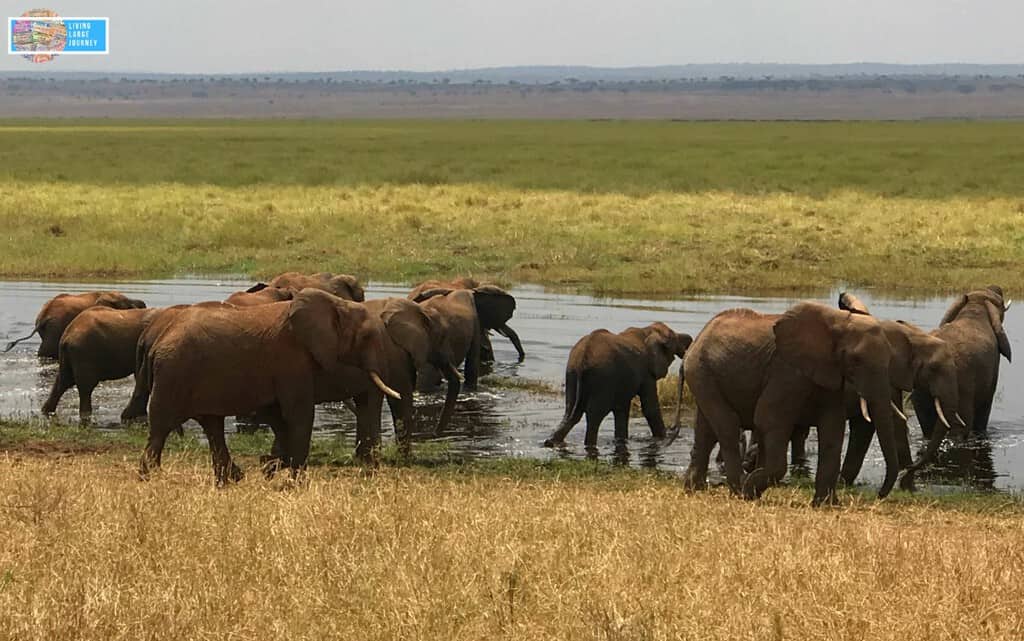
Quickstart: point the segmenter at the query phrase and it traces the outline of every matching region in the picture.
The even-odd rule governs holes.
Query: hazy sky
[[[510,65],[562,65],[628,66],[720,62],[830,63],[867,61],[907,63],[963,62],[1024,63],[1020,33],[1024,18],[1024,0],[377,0],[362,2],[339,0],[64,0],[0,0],[6,16],[20,15],[25,9],[47,7],[67,16],[109,16],[111,55],[66,57],[38,66],[4,54],[0,70],[61,70],[203,72],[310,71],[361,69],[435,70]]]

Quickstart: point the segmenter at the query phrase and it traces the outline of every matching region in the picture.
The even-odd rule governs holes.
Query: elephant
[[[957,374],[953,351],[945,341],[929,334],[914,325],[901,321],[878,320],[892,351],[889,370],[892,387],[892,416],[900,468],[906,468],[911,464],[912,458],[906,416],[903,412],[904,392],[910,392],[914,389],[925,389],[950,416],[956,416],[958,405]],[[874,424],[864,419],[859,406],[859,400],[856,390],[849,386],[845,390],[846,415],[850,428],[846,452],[840,474],[845,484],[852,485],[858,476],[875,431]],[[844,292],[839,295],[839,309],[870,316],[868,309],[854,294]],[[805,460],[804,447],[809,425],[796,428],[792,441],[794,463]]]
[[[158,309],[142,330],[134,347],[134,366],[135,382],[132,395],[128,404],[121,414],[121,421],[126,422],[147,417],[147,408],[151,390],[150,372],[145,367],[145,358],[160,335],[181,316],[184,311],[195,308],[214,309],[236,309],[236,306],[226,303],[214,301],[207,301],[194,304],[182,304]]]
[[[286,272],[275,277],[267,284],[271,287],[296,290],[296,292],[304,288],[310,288],[321,289],[341,298],[356,302],[363,302],[365,298],[364,290],[357,279],[353,276],[345,274],[335,275],[329,272],[323,272],[307,275],[296,272]],[[259,291],[261,283],[247,291]]]
[[[491,362],[495,359],[488,335],[492,329],[511,341],[518,354],[518,362],[525,360],[525,352],[518,334],[507,324],[513,315],[516,308],[516,302],[513,296],[499,287],[492,285],[483,285],[473,278],[463,277],[448,282],[435,280],[426,281],[416,286],[407,297],[416,302],[421,302],[435,296],[445,294],[458,289],[465,289],[473,292],[481,327],[481,362]]]
[[[258,284],[246,290],[234,293],[227,298],[225,302],[239,307],[252,306],[284,301],[293,299],[295,291],[291,289],[275,287],[269,286],[263,283]]]
[[[147,478],[151,469],[159,466],[166,436],[189,418],[199,421],[209,442],[214,473],[218,485],[242,479],[242,471],[232,461],[224,436],[224,417],[252,413],[274,406],[287,433],[290,466],[294,477],[304,468],[310,447],[315,405],[315,380],[318,374],[346,364],[357,367],[384,393],[400,401],[402,396],[386,385],[385,329],[382,320],[361,304],[345,300],[318,289],[305,288],[290,301],[247,308],[222,308],[196,307],[182,310],[177,319],[163,330],[145,356],[145,367],[151,375],[150,421],[149,438],[140,462],[140,477]]]
[[[1012,350],[1002,323],[1012,301],[1005,300],[1001,286],[991,285],[986,288],[966,293],[952,303],[942,318],[939,325],[931,334],[950,345],[954,354],[959,396],[955,420],[968,432],[984,432],[987,428],[998,379],[1000,356],[1012,361]],[[912,489],[914,474],[932,460],[951,426],[947,415],[941,407],[946,403],[936,403],[934,391],[922,386],[915,386],[911,398],[923,432],[929,440],[924,452],[906,471],[901,481],[901,486]]]
[[[480,322],[473,294],[471,290],[459,289],[447,293],[430,297],[418,304],[437,317],[440,328],[440,333],[449,347],[448,351],[452,366],[457,367],[464,362],[464,388],[469,389],[476,389],[479,380],[481,337]],[[433,389],[439,382],[441,375],[434,366],[426,365],[418,371],[419,389],[424,390]]]
[[[121,379],[135,373],[136,345],[144,329],[162,309],[156,308],[119,310],[95,305],[85,310],[71,321],[60,340],[58,372],[50,393],[42,408],[43,414],[53,414],[63,394],[73,386],[77,386],[79,397],[79,415],[83,420],[92,414],[92,392],[100,381]]]
[[[762,314],[749,309],[727,310],[716,315],[699,334],[685,356],[680,383],[688,384],[697,404],[694,440],[690,462],[685,474],[686,487],[705,488],[710,453],[717,441],[721,447],[729,489],[748,498],[758,498],[766,488],[780,481],[787,472],[786,454],[795,425],[817,425],[819,452],[813,505],[836,501],[835,490],[839,474],[845,421],[844,382],[856,391],[864,418],[874,423],[886,464],[886,475],[878,496],[885,497],[895,484],[899,470],[891,410],[890,358],[892,350],[877,319],[811,302],[801,302],[781,314]],[[743,429],[753,429],[760,448],[757,469],[743,477],[740,442]]]
[[[42,341],[37,352],[38,357],[57,358],[61,335],[74,318],[86,309],[95,306],[101,306],[121,310],[146,308],[146,304],[141,300],[129,298],[117,291],[95,291],[78,294],[60,294],[45,303],[35,320],[34,329],[29,335],[8,343],[4,351],[8,351],[21,342],[38,333]]]
[[[566,404],[564,417],[556,430],[544,443],[548,448],[562,444],[565,437],[585,414],[587,422],[585,444],[589,448],[595,447],[600,424],[610,411],[614,416],[616,441],[625,441],[628,437],[628,421],[632,399],[639,396],[642,410],[654,438],[664,438],[666,431],[658,398],[657,381],[665,377],[674,359],[684,357],[693,340],[689,334],[677,333],[660,321],[644,327],[630,327],[617,334],[604,329],[597,330],[581,338],[570,351],[565,374]]]
[[[461,388],[460,378],[452,363],[451,348],[447,342],[437,313],[405,299],[390,298],[365,301],[366,310],[382,319],[385,329],[384,349],[387,363],[385,383],[401,395],[401,401],[386,396],[394,422],[396,437],[401,447],[408,448],[413,422],[413,395],[416,384],[417,369],[431,365],[443,373],[448,385],[444,406],[436,430],[444,431],[453,414],[456,400]],[[357,422],[356,457],[365,459],[380,442],[382,397],[380,390],[369,382],[365,374],[356,367],[343,365],[319,373],[314,379],[315,403],[353,399]],[[274,409],[258,417],[265,419],[275,429],[275,441],[265,469],[269,477],[279,466],[289,464],[285,427]]]

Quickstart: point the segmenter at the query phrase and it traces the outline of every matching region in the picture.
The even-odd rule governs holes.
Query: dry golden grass
[[[1019,639],[1024,633],[1024,524],[1018,512],[984,514],[845,498],[846,508],[813,510],[799,491],[774,490],[760,504],[733,500],[720,491],[686,496],[673,480],[639,475],[623,479],[515,480],[492,476],[447,477],[422,471],[389,469],[369,477],[352,470],[332,475],[313,471],[307,487],[250,479],[226,490],[213,490],[207,465],[178,458],[148,484],[132,480],[131,461],[113,465],[97,456],[59,462],[28,458],[0,463],[0,637],[23,639],[714,639]]]

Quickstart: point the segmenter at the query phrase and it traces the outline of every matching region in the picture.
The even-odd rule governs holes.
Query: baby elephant
[[[566,413],[559,427],[544,444],[549,447],[559,445],[585,413],[587,418],[585,445],[595,447],[599,425],[610,411],[614,414],[616,440],[628,438],[628,420],[632,399],[639,395],[643,413],[655,438],[662,438],[666,434],[657,392],[657,381],[666,376],[675,357],[683,358],[693,339],[690,335],[677,333],[662,323],[657,322],[643,328],[629,328],[618,334],[602,329],[583,337],[571,350],[566,370]]]

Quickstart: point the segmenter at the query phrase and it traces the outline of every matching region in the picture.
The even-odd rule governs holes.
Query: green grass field
[[[1024,184],[1020,177],[1024,123],[834,123],[203,121],[0,121],[0,277],[153,277],[192,274],[245,274],[263,277],[286,269],[348,271],[366,279],[410,282],[429,277],[469,273],[506,282],[534,282],[601,293],[671,294],[697,292],[813,291],[841,283],[928,294],[996,282],[1013,289],[1024,285]]]

